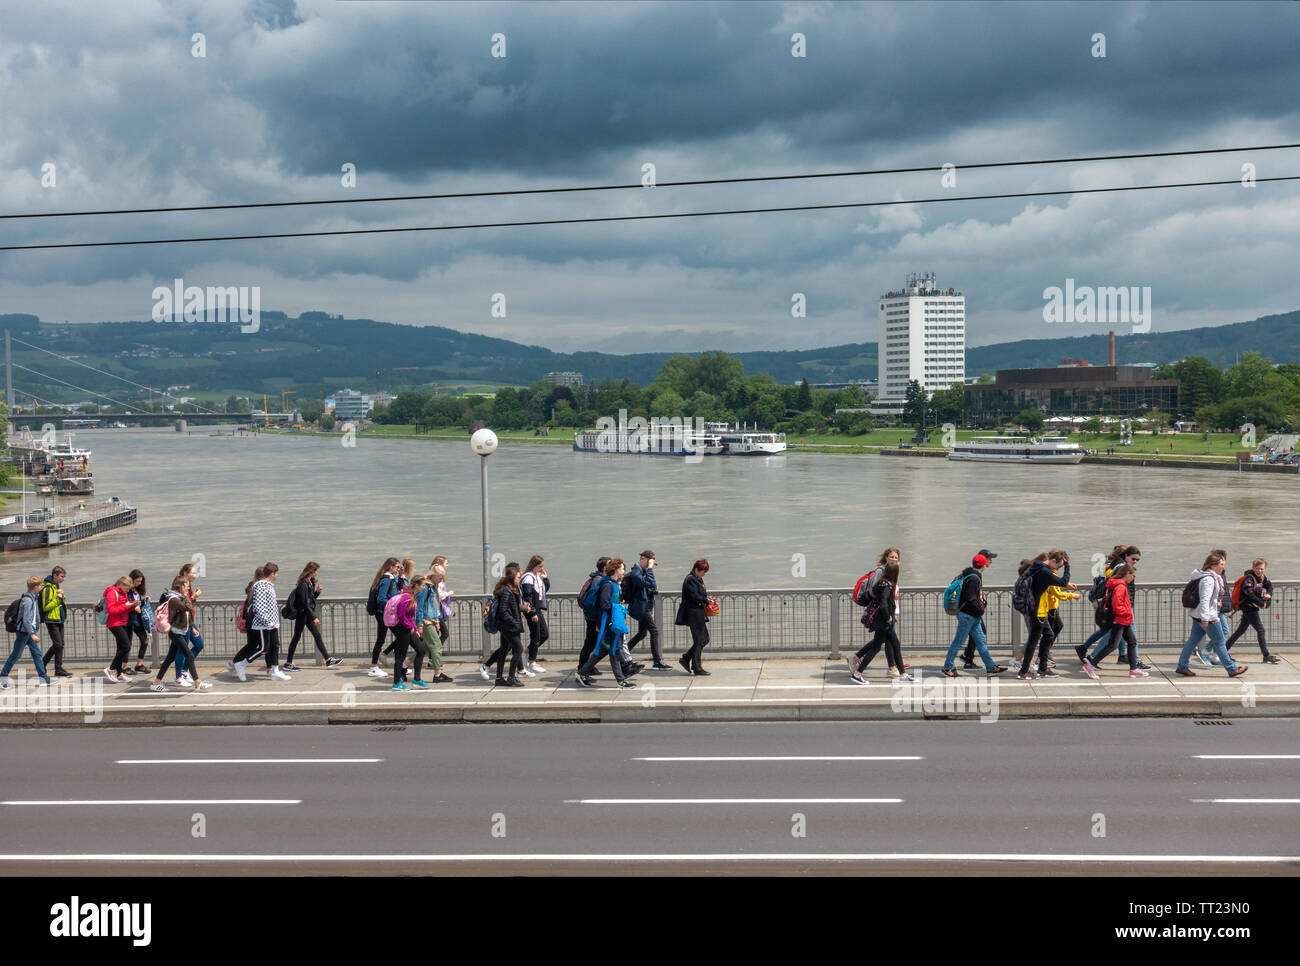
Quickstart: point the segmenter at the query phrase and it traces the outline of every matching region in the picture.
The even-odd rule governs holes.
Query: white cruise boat
[[[725,451],[721,439],[713,433],[700,433],[693,429],[668,425],[652,425],[636,429],[599,429],[580,432],[575,435],[573,450],[579,452],[684,456],[720,454]]]
[[[1077,464],[1083,459],[1085,452],[1078,444],[1072,443],[1062,436],[1044,436],[1037,438],[1009,436],[980,436],[964,442],[957,442],[946,457],[951,460],[990,462]]]
[[[751,431],[741,428],[731,429],[726,422],[711,422],[705,424],[706,431],[717,435],[720,439],[726,455],[771,455],[783,452],[787,449],[785,434]]]

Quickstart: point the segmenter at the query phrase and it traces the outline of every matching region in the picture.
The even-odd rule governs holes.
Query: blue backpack
[[[499,596],[494,596],[490,604],[484,606],[483,613],[483,627],[486,632],[490,634],[495,634],[499,633],[498,617],[499,611]]]
[[[971,574],[960,575],[951,582],[944,591],[942,598],[944,610],[948,614],[955,617],[958,613],[958,607],[962,588],[966,579],[978,576],[975,572]]]
[[[593,622],[600,620],[601,613],[598,608],[599,592],[600,588],[605,581],[613,581],[607,576],[603,576],[598,580],[592,581],[580,602],[585,618]]]

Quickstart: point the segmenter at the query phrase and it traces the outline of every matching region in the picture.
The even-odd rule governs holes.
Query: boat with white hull
[[[955,443],[947,458],[951,460],[1004,463],[1078,464],[1086,454],[1080,446],[1060,436],[1045,436],[1038,438],[1031,438],[1011,436],[986,436],[975,437],[968,441]]]

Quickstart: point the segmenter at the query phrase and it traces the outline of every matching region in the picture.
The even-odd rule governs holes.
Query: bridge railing
[[[861,609],[851,603],[847,589],[796,589],[717,591],[722,613],[710,621],[710,654],[742,657],[835,655],[862,646],[868,633],[859,620]],[[955,633],[955,620],[942,610],[942,587],[904,588],[900,599],[899,630],[904,654],[945,650]],[[1152,584],[1138,587],[1135,594],[1135,633],[1143,647],[1179,647],[1190,629],[1190,619],[1180,600],[1182,584]],[[330,654],[350,660],[368,660],[378,629],[377,619],[365,614],[365,599],[321,600],[321,631]],[[69,604],[65,636],[67,661],[79,664],[110,661],[115,648],[108,630],[97,623],[90,604]],[[197,623],[206,645],[200,662],[227,661],[246,642],[233,623],[240,601],[201,601],[197,606]],[[480,657],[486,643],[495,643],[481,631],[482,596],[455,596],[445,657],[463,660]],[[580,650],[586,626],[575,594],[549,594],[549,639],[542,649],[543,656],[574,656]],[[1024,618],[1010,608],[1011,587],[987,588],[986,623],[991,647],[1003,658],[1027,637]],[[1300,582],[1275,582],[1273,604],[1261,614],[1271,647],[1293,645],[1300,639]],[[685,651],[690,645],[689,629],[672,624],[680,597],[677,593],[659,594],[655,609],[665,659]],[[1060,606],[1064,629],[1057,646],[1079,644],[1094,630],[1093,607],[1085,598]],[[309,634],[304,632],[294,661],[305,664],[319,660]],[[167,650],[166,635],[159,635],[150,644],[151,663],[155,666]],[[280,632],[282,662],[293,634],[293,621],[283,621]],[[1256,653],[1255,634],[1249,630],[1241,640],[1246,655]],[[636,653],[649,655],[648,640],[639,645]],[[135,660],[138,644],[133,637],[131,660]]]

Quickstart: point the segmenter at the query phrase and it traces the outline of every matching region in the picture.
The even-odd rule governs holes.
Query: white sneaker
[[[282,671],[277,665],[269,670],[269,677],[271,680],[282,681],[291,681],[291,676]]]
[[[192,682],[186,677],[182,676],[181,678],[175,680],[174,686],[181,689],[192,687]]]
[[[488,669],[486,665],[480,662],[478,669],[481,678],[486,681],[492,680]]]
[[[368,676],[374,678],[383,678],[387,676],[383,670],[377,666],[373,666],[367,673]]]
[[[535,672],[526,667],[520,669],[521,674],[527,677],[536,677]]]
[[[234,668],[236,675],[241,682],[246,682],[247,678],[246,677],[247,661],[240,661],[235,663]]]
[[[209,682],[205,680],[202,680],[195,685],[196,689],[202,691],[206,690],[211,689],[213,685]]]
[[[539,674],[544,673],[546,669],[541,665],[535,661],[528,664],[528,669],[535,674]]]

